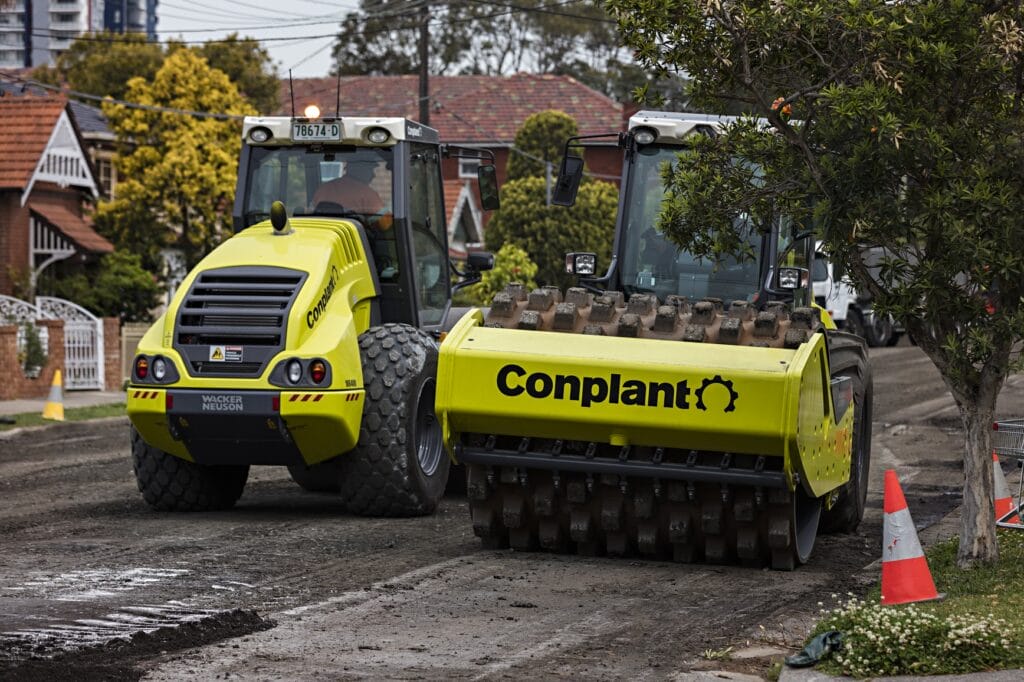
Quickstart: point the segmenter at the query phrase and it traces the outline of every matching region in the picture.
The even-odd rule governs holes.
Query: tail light
[[[149,362],[145,356],[140,356],[136,358],[135,365],[135,374],[140,379],[144,379],[148,376],[149,370]]]
[[[324,362],[320,360],[314,360],[310,366],[310,376],[315,383],[318,384],[322,383],[326,376],[327,372],[326,366]]]

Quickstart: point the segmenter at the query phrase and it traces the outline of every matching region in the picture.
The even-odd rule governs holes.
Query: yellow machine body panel
[[[348,221],[293,217],[289,234],[275,234],[268,221],[251,227],[227,240],[199,263],[182,282],[165,315],[155,322],[139,343],[137,354],[168,360],[179,378],[167,384],[133,378],[128,390],[127,409],[131,421],[146,443],[184,459],[203,461],[189,444],[204,436],[185,436],[198,420],[222,419],[221,431],[211,436],[226,441],[236,436],[238,442],[283,442],[297,450],[305,464],[314,464],[350,450],[357,443],[363,402],[363,382],[357,337],[370,326],[371,302],[377,292],[358,229]],[[283,347],[265,362],[257,377],[201,376],[183,356],[177,339],[180,309],[197,279],[207,272],[252,267],[288,269],[303,278],[287,312]],[[302,361],[325,360],[331,370],[322,385],[289,386],[270,377],[282,361],[294,359]],[[219,348],[232,348],[230,344],[211,343],[209,357],[212,364]],[[247,350],[239,346],[238,357],[243,360]]]
[[[815,498],[842,485],[848,479],[854,406],[835,421],[824,336],[816,333],[796,349],[751,347],[483,327],[480,311],[472,311],[460,321],[441,344],[436,407],[450,451],[459,433],[489,434],[747,454],[782,458],[791,490],[798,478]]]

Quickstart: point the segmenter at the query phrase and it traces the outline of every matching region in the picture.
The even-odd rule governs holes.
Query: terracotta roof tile
[[[443,187],[445,202],[445,214],[451,222],[454,218],[454,212],[464,186],[469,183],[467,180],[459,179],[453,179],[443,181]]]
[[[530,114],[549,109],[561,110],[574,117],[582,135],[620,130],[622,123],[622,105],[568,76],[519,74],[507,77],[485,76],[435,76],[429,81],[433,99],[429,124],[438,130],[443,141],[457,143],[511,143],[519,126]],[[396,116],[419,119],[418,76],[344,77],[340,80],[341,114],[353,116]],[[338,83],[335,78],[294,80],[295,108],[298,113],[308,104],[315,103],[326,113],[334,113]],[[282,108],[277,114],[290,114],[289,81],[283,80],[281,94]]]
[[[110,253],[114,251],[114,246],[107,240],[96,232],[88,222],[59,203],[49,202],[44,199],[33,199],[29,204],[30,211],[59,231],[76,244],[81,250],[92,253]]]
[[[25,188],[49,140],[58,118],[67,105],[67,100],[59,96],[26,96],[0,97],[0,188]]]

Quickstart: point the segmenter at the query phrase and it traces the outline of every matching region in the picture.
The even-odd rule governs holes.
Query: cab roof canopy
[[[739,120],[739,116],[722,116],[683,112],[645,111],[640,111],[629,118],[628,130],[632,131],[638,128],[650,128],[657,132],[657,140],[662,143],[683,143],[687,137],[697,132],[716,132],[726,125]],[[759,123],[767,129],[771,127],[766,119],[758,119]]]
[[[432,143],[439,143],[439,135],[437,130],[408,119],[399,117],[326,117],[314,118],[277,116],[273,117],[246,116],[243,125],[243,138],[247,143],[262,146],[274,146],[312,143],[317,144],[322,142],[310,142],[305,140],[293,141],[293,124],[321,124],[329,126],[340,125],[340,138],[327,143],[340,144],[378,146],[389,146],[398,141],[408,141]],[[386,130],[389,136],[385,142],[371,142],[368,135],[375,130]],[[265,129],[270,136],[261,141],[252,136],[253,129]]]

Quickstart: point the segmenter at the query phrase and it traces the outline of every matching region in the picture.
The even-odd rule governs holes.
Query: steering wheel
[[[320,201],[313,207],[313,214],[318,214],[343,217],[357,217],[362,221],[363,217],[361,213],[345,207],[340,203],[329,201]]]

